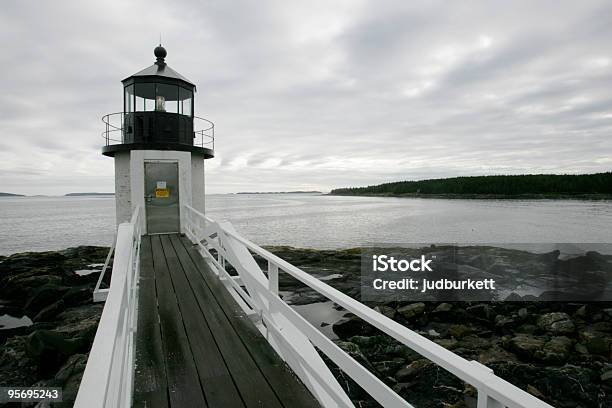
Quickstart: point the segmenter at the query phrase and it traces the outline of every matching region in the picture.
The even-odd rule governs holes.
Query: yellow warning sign
[[[158,198],[168,198],[169,196],[169,189],[167,188],[157,188],[155,191],[155,197]]]

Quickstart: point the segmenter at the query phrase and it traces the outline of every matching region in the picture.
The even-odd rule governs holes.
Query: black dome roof
[[[164,59],[167,54],[166,50],[161,44],[154,49],[154,54],[157,60],[154,64],[124,79],[122,82],[124,82],[131,78],[138,77],[145,77],[156,76],[173,79],[180,80],[194,87],[195,87],[195,84],[171,68],[165,63]]]

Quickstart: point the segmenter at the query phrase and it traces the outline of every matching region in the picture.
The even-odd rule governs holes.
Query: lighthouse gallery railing
[[[106,146],[126,143],[124,134],[125,128],[125,114],[121,112],[105,114],[101,119],[105,126],[105,130],[101,134],[105,141]],[[213,121],[197,116],[193,116],[194,127],[193,136],[193,145],[199,147],[208,148],[214,150],[215,129]]]
[[[80,408],[131,407],[134,366],[134,335],[137,319],[137,304],[142,216],[141,208],[137,207],[129,223],[122,223],[118,227],[110,287],[79,389],[74,407]]]
[[[553,408],[546,403],[495,375],[492,370],[476,361],[469,361],[448,350],[337,290],[239,235],[228,222],[216,222],[191,207],[186,205],[185,210],[187,236],[196,244],[230,292],[246,312],[250,314],[258,327],[278,353],[294,371],[324,407],[354,407],[349,399],[320,357],[316,349],[324,354],[384,407],[396,408],[412,406],[307,321],[278,296],[278,272],[283,271],[324,296],[471,385],[478,391],[477,408]],[[267,261],[267,275],[259,266],[251,254],[256,254]],[[228,263],[235,268],[239,276],[231,276],[227,270]]]

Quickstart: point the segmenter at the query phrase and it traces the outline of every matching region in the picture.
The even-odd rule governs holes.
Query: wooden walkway
[[[138,315],[134,400],[134,407],[266,407],[319,407],[318,403],[299,380],[278,356],[209,268],[199,253],[186,238],[175,234],[146,236],[142,237]]]

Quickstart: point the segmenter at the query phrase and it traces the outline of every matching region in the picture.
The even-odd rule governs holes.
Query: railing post
[[[478,390],[478,393],[477,408],[504,408],[504,406],[499,402],[495,400],[487,395],[486,391],[482,390]]]
[[[278,266],[274,264],[270,261],[268,261],[268,287],[271,292],[276,295],[278,295],[279,284],[278,279],[278,274],[279,270]]]

